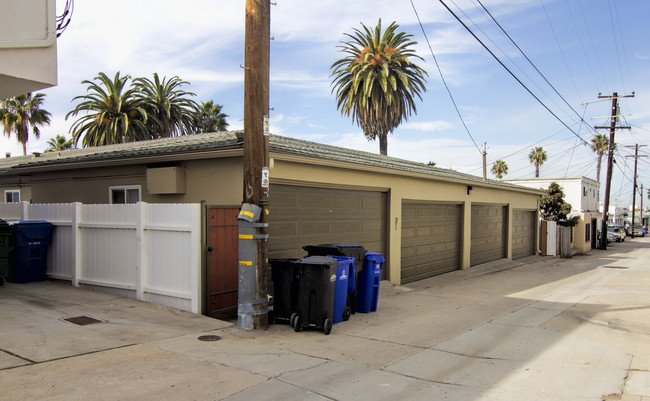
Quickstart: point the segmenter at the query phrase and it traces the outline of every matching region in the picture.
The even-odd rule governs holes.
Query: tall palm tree
[[[189,98],[196,94],[180,89],[183,84],[190,84],[176,76],[169,79],[165,77],[161,81],[157,73],[153,73],[153,81],[146,78],[134,78],[134,84],[138,91],[137,96],[141,102],[147,114],[147,125],[152,138],[161,138],[195,133],[197,126],[197,120],[198,104]]]
[[[73,101],[82,100],[75,108],[66,115],[66,119],[82,112],[88,113],[74,121],[70,129],[75,145],[83,135],[82,145],[85,147],[106,145],[147,139],[151,137],[146,123],[147,119],[147,114],[137,94],[137,89],[127,86],[130,75],[121,76],[118,71],[112,80],[101,71],[94,79],[98,83],[84,79],[81,83],[88,85],[87,94],[75,97]]]
[[[225,131],[229,125],[226,119],[228,115],[221,112],[223,105],[215,104],[210,100],[202,103],[199,108],[198,118],[199,120],[198,128],[200,133]]]
[[[608,137],[604,134],[597,134],[591,141],[592,143],[591,148],[597,155],[598,160],[597,163],[597,180],[599,184],[600,182],[601,164],[603,155],[608,151],[609,145],[609,141]]]
[[[534,164],[535,168],[535,177],[538,178],[539,176],[539,168],[547,159],[547,155],[545,151],[544,151],[542,147],[537,147],[531,150],[529,154],[529,160],[531,164]]]
[[[422,100],[421,93],[426,91],[425,82],[426,71],[409,60],[409,58],[423,59],[416,54],[412,46],[418,43],[410,39],[413,36],[396,30],[400,27],[393,21],[382,33],[381,18],[376,26],[373,30],[363,24],[363,31],[355,28],[353,34],[345,34],[349,39],[337,47],[347,56],[332,63],[333,86],[332,91],[336,90],[337,106],[342,115],[352,115],[353,122],[357,122],[369,140],[379,139],[381,155],[387,155],[387,136],[405,119],[413,113],[417,113],[414,96]]]
[[[0,101],[0,122],[3,126],[3,133],[9,137],[15,132],[17,140],[22,144],[23,154],[26,155],[26,145],[29,139],[30,126],[35,137],[39,139],[40,135],[39,126],[50,124],[51,113],[41,108],[46,94],[38,93],[33,96],[29,93]]]
[[[501,160],[498,160],[493,163],[493,165],[491,169],[492,174],[496,176],[498,179],[502,179],[504,175],[508,174],[508,167],[505,161]]]
[[[56,135],[56,137],[48,140],[47,143],[48,147],[44,152],[49,152],[66,150],[74,148],[74,144],[72,139],[66,140],[65,136],[60,135]]]

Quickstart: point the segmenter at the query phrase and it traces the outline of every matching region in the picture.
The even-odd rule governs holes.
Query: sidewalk
[[[287,325],[271,325],[267,331],[241,331],[228,322],[50,282],[19,285],[7,283],[0,291],[0,400],[322,400],[521,400],[650,400],[650,266],[650,238],[639,238],[611,245],[609,249],[567,259],[532,257],[517,261],[503,260],[402,286],[382,282],[378,312],[354,315],[346,322],[335,325],[329,337],[318,331],[295,332]],[[101,322],[80,326],[62,319],[80,316],[96,318]],[[219,336],[217,341],[199,341],[203,335]]]

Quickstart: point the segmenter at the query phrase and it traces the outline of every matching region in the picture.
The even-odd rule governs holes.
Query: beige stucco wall
[[[573,240],[570,247],[574,250],[585,253],[591,251],[591,235],[590,240],[586,240],[586,225],[589,224],[591,225],[591,219],[598,219],[598,213],[594,212],[586,212],[581,214],[580,221],[573,228]]]
[[[141,200],[152,203],[195,203],[204,200],[209,204],[222,205],[241,205],[243,175],[240,158],[217,158],[215,159],[191,160],[180,164],[185,173],[186,179],[185,193],[156,195],[147,192],[146,170],[148,166],[144,164],[112,167],[82,168],[74,170],[55,171],[2,179],[0,183],[0,190],[21,188],[21,200],[33,203],[59,203],[80,202],[88,204],[96,204],[109,203],[109,186],[141,186]]]
[[[347,165],[337,162],[287,155],[272,155],[270,176],[272,193],[273,184],[288,184],[359,189],[383,192],[387,194],[387,222],[386,233],[388,278],[396,284],[401,281],[401,244],[402,204],[404,200],[422,202],[448,202],[463,205],[463,224],[461,266],[464,270],[470,267],[471,215],[471,204],[487,204],[507,206],[508,224],[512,221],[512,213],[515,209],[538,210],[538,194],[527,190],[519,191],[471,182],[472,190],[468,195],[468,184],[464,182],[453,182],[429,176],[396,172],[386,169]],[[209,205],[236,206],[241,205],[243,176],[242,157],[231,157],[189,160],[183,162],[138,164],[123,166],[83,168],[27,174],[16,177],[3,177],[0,181],[0,188],[15,188],[20,180],[22,199],[36,203],[64,203],[77,201],[84,203],[108,203],[110,186],[140,185],[143,201],[154,203],[192,203],[204,201]],[[185,194],[148,194],[147,189],[146,172],[149,168],[181,166],[185,175]],[[508,233],[507,258],[512,256],[510,227]]]
[[[289,160],[275,159],[271,164],[271,182],[293,183],[309,183],[325,186],[345,186],[360,189],[385,191],[388,195],[387,237],[388,251],[387,266],[389,270],[388,276],[391,282],[400,283],[401,263],[401,222],[402,202],[405,200],[429,202],[449,202],[462,204],[464,209],[462,244],[461,267],[466,270],[470,266],[471,208],[472,203],[483,204],[490,204],[508,206],[508,222],[512,221],[512,209],[538,210],[538,194],[508,190],[493,187],[489,188],[473,183],[471,193],[467,194],[467,183],[447,182],[415,176],[411,177],[378,171],[374,172],[345,169],[332,165],[328,166],[316,165]],[[507,256],[511,259],[511,229],[508,229],[508,239]]]

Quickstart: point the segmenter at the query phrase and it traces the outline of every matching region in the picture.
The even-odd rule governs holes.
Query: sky
[[[324,0],[317,2],[298,0],[275,0],[271,7],[270,132],[275,134],[378,153],[379,143],[366,140],[360,128],[337,110],[331,83],[331,63],[344,56],[337,47],[346,38],[344,34],[364,24],[373,28],[381,18],[384,27],[395,21],[403,31],[414,36],[416,53],[424,59],[415,61],[428,72],[427,91],[416,104],[417,112],[396,128],[388,140],[388,155],[482,176],[482,149],[486,145],[488,173],[495,160],[504,160],[510,167],[505,179],[534,178],[534,169],[527,157],[532,148],[542,146],[549,158],[540,168],[540,178],[585,177],[596,179],[596,155],[588,146],[595,134],[610,134],[592,127],[610,125],[611,100],[599,96],[636,94],[620,100],[621,124],[633,128],[615,131],[617,147],[609,204],[628,208],[632,203],[634,167],[634,144],[650,145],[650,2],[642,0]],[[111,0],[109,8],[104,2],[76,0],[70,24],[58,40],[58,86],[42,90],[47,96],[43,107],[52,113],[52,124],[41,129],[41,138],[30,137],[28,152],[44,151],[47,141],[59,134],[68,137],[74,118],[64,119],[77,102],[72,99],[86,92],[82,80],[92,80],[101,71],[111,77],[118,71],[133,77],[176,76],[190,83],[182,88],[196,94],[196,102],[211,100],[222,105],[231,129],[243,128],[244,30],[245,0],[189,0],[185,2],[165,0]],[[650,157],[638,158],[637,185],[650,190]],[[19,155],[23,153],[16,139],[1,136],[0,151]],[[444,6],[443,1],[496,56],[498,62]],[[605,193],[606,160],[602,160],[601,195]],[[650,154],[650,146],[638,148],[641,156]],[[56,9],[60,15],[66,1],[58,0]]]

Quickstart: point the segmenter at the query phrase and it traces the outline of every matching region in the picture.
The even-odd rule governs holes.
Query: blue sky
[[[650,2],[639,0],[482,0],[483,4],[553,86],[547,84],[474,0],[444,1],[524,84],[564,122],[558,121],[521,86],[460,24],[437,0],[412,0],[430,43],[425,39],[410,0],[325,0],[318,2],[295,0],[279,0],[271,8],[271,133],[378,153],[378,142],[367,142],[359,128],[337,111],[330,85],[330,65],[342,55],[336,47],[347,32],[364,24],[374,26],[380,17],[385,26],[394,20],[418,42],[417,53],[425,59],[419,64],[428,71],[427,92],[417,104],[417,113],[395,130],[388,143],[388,155],[422,162],[435,161],[439,166],[477,175],[483,174],[479,149],[487,142],[488,169],[495,160],[504,159],[511,168],[506,178],[528,178],[535,175],[527,156],[533,146],[543,146],[549,157],[539,173],[543,177],[585,176],[596,179],[596,156],[577,136],[588,142],[595,136],[594,125],[609,125],[610,101],[598,101],[598,95],[637,93],[635,98],[620,100],[624,123],[633,127],[630,131],[618,130],[615,137],[619,146],[613,180],[611,203],[626,207],[631,204],[633,168],[632,149],[624,146],[650,143],[650,47],[648,21]],[[103,2],[77,1],[70,25],[58,41],[59,86],[42,91],[48,95],[44,107],[54,114],[52,126],[43,128],[41,140],[30,139],[28,152],[44,150],[47,139],[67,133],[72,120],[65,121],[65,114],[74,107],[72,98],[85,92],[81,80],[94,78],[100,70],[111,76],[117,71],[137,77],[153,75],[177,76],[192,83],[185,88],[197,94],[196,101],[212,100],[223,105],[232,129],[243,127],[244,0],[191,0],[183,3],[167,0],[112,0],[109,8]],[[639,183],[650,189],[650,159],[640,158],[638,171]],[[467,133],[444,86],[430,50],[429,43],[472,138]],[[0,146],[15,155],[22,154],[18,142],[1,137]],[[650,154],[650,147],[640,148],[640,154]],[[600,181],[604,181],[606,166],[604,162]],[[56,7],[61,10],[66,2],[59,0]]]

